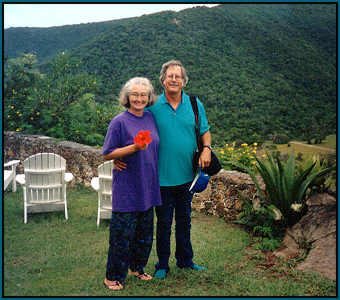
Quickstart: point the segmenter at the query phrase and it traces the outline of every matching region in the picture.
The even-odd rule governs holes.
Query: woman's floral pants
[[[153,239],[153,220],[154,214],[153,207],[148,210],[143,212],[133,212],[129,213],[113,212],[110,225],[110,233],[108,257],[106,273],[106,278],[111,281],[117,280],[123,282],[127,276],[128,268],[135,272],[138,271],[141,275],[144,271],[144,268],[147,264],[152,247]]]

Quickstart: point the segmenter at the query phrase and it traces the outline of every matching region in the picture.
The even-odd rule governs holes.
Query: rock
[[[332,280],[336,281],[336,234],[335,232],[330,235],[326,237],[317,240],[312,244],[312,248],[307,257],[302,263],[297,266],[297,269],[303,271],[311,271],[316,272]]]
[[[234,206],[236,211],[242,211],[243,203],[243,201],[239,199],[235,201],[235,206]]]
[[[304,250],[310,250],[306,259],[298,265],[297,269],[304,271],[313,271],[325,276],[332,280],[336,280],[336,199],[328,194],[320,194],[312,196],[307,202],[308,208],[307,214],[297,223],[291,228],[287,229],[284,240],[285,248],[274,252],[275,256],[289,258],[289,255],[299,255]]]
[[[323,206],[332,205],[336,205],[336,199],[332,196],[329,194],[315,194],[317,195],[313,195],[310,199],[307,200],[306,204],[311,207],[314,206]]]

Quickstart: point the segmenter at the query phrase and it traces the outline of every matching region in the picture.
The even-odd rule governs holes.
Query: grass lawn
[[[195,254],[194,261],[198,264],[206,266],[208,270],[204,272],[178,269],[175,265],[174,252],[175,243],[172,239],[172,254],[170,264],[171,270],[166,280],[153,280],[145,282],[129,276],[125,282],[123,291],[110,291],[104,288],[103,281],[105,274],[109,234],[108,221],[102,221],[100,227],[96,227],[97,195],[93,190],[78,186],[67,190],[69,213],[69,221],[65,220],[63,212],[58,212],[29,215],[27,224],[23,224],[23,199],[21,187],[16,193],[4,192],[3,202],[3,296],[121,296],[292,296],[336,296],[336,283],[312,273],[303,273],[294,269],[295,261],[274,260],[271,256],[256,249],[252,239],[244,230],[234,225],[228,224],[222,219],[193,212],[192,223],[192,241]],[[153,274],[157,258],[154,245],[149,261],[145,271]]]
[[[277,145],[277,150],[281,152],[281,154],[288,154],[292,151],[296,152],[295,153],[295,154],[302,153],[304,158],[310,156],[312,156],[318,154],[325,155],[332,152],[326,148],[322,147],[319,145],[298,144],[299,142],[298,143],[290,142],[290,146],[288,148],[288,144]]]
[[[318,155],[316,154],[325,155],[332,153],[335,153],[336,149],[336,135],[330,135],[320,144],[315,144],[317,145],[312,144],[310,145],[305,142],[296,141],[292,141],[288,144],[274,144],[277,148],[273,151],[280,151],[281,154],[288,154],[291,152],[295,152],[295,154],[301,153],[303,154],[303,158],[307,158],[309,156]],[[258,152],[259,157],[260,156],[265,153],[268,149],[263,149]],[[269,142],[265,142],[263,146],[269,146],[273,144]],[[270,152],[274,150],[269,150]]]

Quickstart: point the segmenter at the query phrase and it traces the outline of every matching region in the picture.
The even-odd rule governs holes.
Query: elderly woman
[[[152,104],[156,99],[152,85],[147,78],[136,77],[129,80],[121,90],[119,101],[127,110],[113,118],[108,128],[103,148],[104,160],[120,159],[128,163],[130,167],[122,171],[113,170],[112,195],[112,216],[110,226],[110,234],[107,267],[104,285],[111,290],[123,290],[123,283],[130,267],[131,274],[143,280],[149,280],[153,278],[144,271],[151,251],[153,239],[153,220],[154,214],[153,207],[161,205],[161,200],[157,166],[158,156],[159,138],[153,115],[143,109]],[[139,140],[135,138],[141,130],[150,132],[150,137],[145,139],[141,138]]]

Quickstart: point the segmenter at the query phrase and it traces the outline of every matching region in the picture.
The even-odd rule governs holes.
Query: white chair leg
[[[26,225],[27,221],[27,198],[26,191],[26,187],[23,187],[24,201],[24,222]]]
[[[64,194],[65,208],[65,217],[67,221],[68,219],[68,212],[67,207],[66,192],[66,187],[64,187]]]
[[[100,192],[98,192],[98,207],[97,222],[97,227],[99,227],[100,223],[100,210],[101,196]]]
[[[68,220],[68,214],[67,203],[65,200],[65,219]]]
[[[14,174],[13,178],[12,185],[13,192],[16,192],[17,188],[16,183],[16,167],[14,167],[13,170]]]

